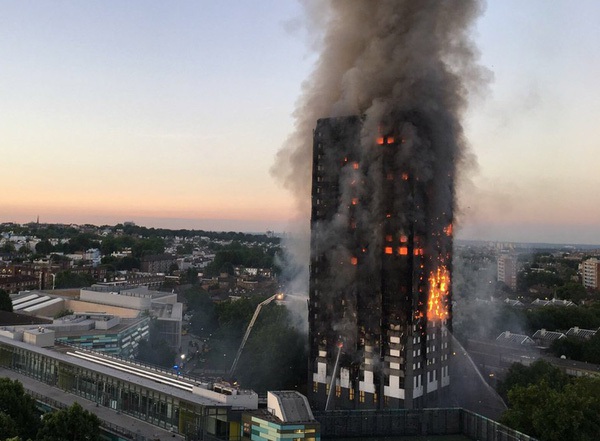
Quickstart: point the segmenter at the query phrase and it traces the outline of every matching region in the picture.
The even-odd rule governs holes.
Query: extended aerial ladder
[[[248,326],[245,333],[232,365],[229,372],[229,377],[232,378],[234,373],[243,350],[246,343],[253,327],[262,309],[262,307],[267,305],[274,300],[283,300],[284,295],[282,293],[278,293],[268,298],[262,302],[258,305]]]

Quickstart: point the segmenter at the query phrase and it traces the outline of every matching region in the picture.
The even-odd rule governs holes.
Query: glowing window
[[[352,198],[352,205],[357,205],[358,203],[358,198]]]
[[[358,261],[357,257],[351,257],[350,261],[352,265],[357,265]]]
[[[386,235],[386,242],[392,242],[393,238],[392,235]]]
[[[384,139],[383,137],[379,137],[378,139],[377,137],[377,144],[379,145],[383,145],[384,143]]]
[[[359,170],[359,166],[358,162],[354,162],[353,165],[353,169],[357,170],[358,168]]]
[[[392,247],[385,247],[385,254],[393,254],[393,250]]]
[[[405,235],[401,235],[400,238],[400,242],[402,243],[406,243],[408,241],[408,237]]]
[[[398,250],[398,254],[401,255],[408,255],[408,247],[399,247]]]
[[[387,140],[387,144],[391,144],[394,143],[394,137],[388,137]]]

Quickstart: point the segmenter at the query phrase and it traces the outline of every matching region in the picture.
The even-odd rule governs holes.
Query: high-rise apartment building
[[[513,256],[505,254],[498,255],[497,266],[497,280],[506,284],[511,290],[516,291],[517,287],[517,274],[518,270],[517,259]]]
[[[450,383],[449,368],[451,317],[450,287],[452,238],[453,170],[452,158],[435,158],[422,144],[427,125],[415,115],[408,115],[389,127],[380,126],[375,137],[365,129],[365,120],[359,116],[320,119],[314,131],[311,230],[311,256],[309,298],[309,368],[311,405],[316,409],[418,408],[437,404]]]
[[[582,262],[582,279],[584,287],[588,289],[598,289],[600,286],[600,260],[596,258],[590,258]]]

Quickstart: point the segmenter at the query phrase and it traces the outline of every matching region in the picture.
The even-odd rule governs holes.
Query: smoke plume
[[[371,146],[382,131],[396,133],[408,139],[405,156],[398,159],[415,174],[414,178],[428,186],[429,210],[422,215],[428,219],[432,213],[447,213],[439,222],[452,221],[455,211],[454,181],[463,168],[472,161],[462,129],[461,120],[469,98],[488,77],[488,72],[475,63],[478,53],[469,36],[474,20],[483,11],[483,3],[475,0],[440,1],[436,0],[331,0],[304,2],[314,47],[320,53],[313,72],[305,83],[294,113],[295,128],[277,155],[271,172],[291,193],[297,202],[299,218],[303,220],[301,231],[306,239],[287,247],[288,259],[296,259],[303,268],[308,267],[309,227],[313,130],[319,118],[355,115],[363,117],[361,137],[363,146]],[[361,178],[366,184],[362,190],[377,210],[363,211],[364,223],[374,222],[373,217],[378,215],[378,193],[367,193],[377,187],[376,183],[369,185],[369,176],[382,175],[379,171],[369,169],[369,158],[361,157]],[[308,271],[296,272],[295,286],[307,293]],[[319,226],[335,235],[336,222],[347,222],[341,209],[338,218],[329,224]],[[348,253],[341,244],[331,244],[331,254],[342,256]],[[348,194],[341,188],[341,205],[347,204]],[[373,230],[374,241],[382,241],[380,231]],[[415,214],[411,214],[415,221],[426,222]],[[428,228],[441,232],[440,225]],[[353,176],[343,176],[350,183]],[[380,163],[371,161],[373,167]]]

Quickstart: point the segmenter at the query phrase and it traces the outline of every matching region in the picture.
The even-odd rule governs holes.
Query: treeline
[[[222,246],[217,245],[216,250],[215,258],[204,270],[204,274],[209,277],[224,273],[233,274],[234,270],[234,266],[240,266],[258,268],[273,268],[275,256],[280,249],[276,247],[266,249],[263,247],[252,247],[242,246],[239,242],[235,241],[228,245]]]
[[[212,240],[252,242],[260,242],[278,244],[281,240],[277,237],[269,237],[265,234],[254,234],[238,232],[220,232],[200,230],[195,230],[181,229],[175,230],[156,228],[149,228],[141,226],[117,224],[113,229],[115,231],[121,229],[126,235],[138,235],[142,237],[181,237],[185,238],[200,237],[206,237]]]
[[[557,368],[544,361],[537,361],[528,367],[518,364],[513,364],[509,371],[505,380],[499,385],[499,391],[508,401],[508,408],[499,421],[512,428],[543,441],[588,441],[597,440],[600,433],[600,377],[585,377],[571,378],[564,374]]]
[[[188,229],[180,229],[150,228],[142,226],[127,224],[117,224],[113,226],[108,225],[98,226],[87,224],[81,226],[90,229],[110,230],[114,234],[121,231],[126,235],[137,236],[143,238],[160,237],[164,238],[173,237],[178,237],[189,238],[202,236],[214,240],[252,242],[260,242],[278,244],[281,240],[277,237],[269,237],[265,234],[254,234],[230,231],[223,232]],[[17,235],[34,235],[40,239],[63,238],[69,238],[81,233],[77,228],[69,226],[57,224],[41,224],[31,223],[25,225],[9,224],[5,225],[0,231],[11,231]]]
[[[36,253],[47,255],[54,253],[61,253],[70,254],[78,252],[84,252],[90,249],[99,249],[102,255],[109,255],[115,252],[130,249],[133,257],[139,258],[147,254],[158,254],[163,253],[166,245],[164,239],[159,237],[145,238],[138,238],[131,236],[110,236],[101,238],[89,233],[74,234],[68,242],[52,245],[49,240],[45,239],[36,244]]]
[[[243,386],[259,391],[286,389],[305,389],[307,375],[306,366],[307,349],[305,335],[292,324],[292,315],[286,307],[271,303],[263,308],[257,320],[240,359],[235,376]],[[192,333],[203,338],[209,337],[208,350],[204,355],[206,369],[230,370],[243,336],[258,304],[267,297],[260,296],[213,304],[207,292],[197,288],[193,288],[185,292],[189,311],[193,313],[191,323]]]
[[[454,333],[462,342],[469,338],[480,339],[494,339],[501,333],[505,331],[530,335],[541,328],[551,331],[566,331],[574,326],[584,329],[596,329],[600,327],[600,305],[598,304],[564,307],[556,306],[546,306],[526,309],[484,302],[474,302],[470,305],[462,304],[456,308],[455,313]]]
[[[85,410],[77,402],[65,409],[44,414],[40,417],[33,398],[25,392],[22,383],[6,378],[0,378],[0,440],[13,441],[29,440],[42,441],[84,440],[97,441],[101,439],[99,430],[100,426],[100,421],[97,416]]]

